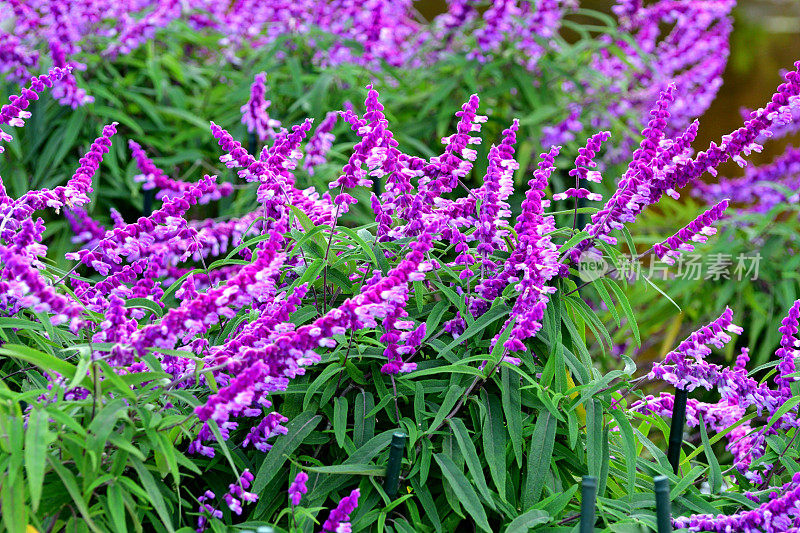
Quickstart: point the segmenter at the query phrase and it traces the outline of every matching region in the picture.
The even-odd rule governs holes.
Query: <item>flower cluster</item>
[[[128,144],[133,157],[141,174],[134,176],[134,181],[143,183],[142,188],[146,190],[157,190],[155,197],[161,199],[176,196],[188,190],[193,184],[170,178],[160,169],[155,165],[138,143],[133,140],[129,140]],[[233,184],[225,182],[218,184],[209,192],[198,199],[198,204],[205,204],[231,195],[233,191]]]
[[[645,136],[618,188],[603,208],[592,216],[591,223],[584,228],[593,238],[585,240],[573,250],[573,259],[577,258],[581,252],[589,248],[596,238],[612,243],[617,241],[610,233],[614,230],[622,228],[625,223],[633,222],[646,207],[655,203],[663,196],[696,181],[706,172],[716,175],[716,168],[723,163],[732,159],[744,167],[745,161],[741,158],[763,148],[756,141],[763,133],[787,120],[784,111],[791,99],[800,95],[800,62],[796,62],[794,70],[785,74],[785,82],[780,86],[766,107],[752,113],[744,125],[730,134],[723,136],[721,144],[712,143],[706,151],[702,151],[692,158],[686,157],[686,150],[696,134],[697,128],[693,123],[684,133],[664,142],[670,103],[673,99],[674,87],[662,93],[656,108],[651,112],[652,119],[644,132]]]
[[[766,437],[780,429],[800,426],[797,407],[783,408],[792,396],[790,384],[798,378],[794,377],[798,342],[797,335],[800,316],[800,299],[791,307],[779,330],[782,335],[779,349],[775,353],[778,371],[774,378],[776,389],[772,389],[765,383],[759,383],[749,376],[745,367],[750,358],[746,350],[739,355],[733,368],[724,368],[705,359],[712,353],[708,345],[721,348],[732,339],[727,332],[739,334],[743,329],[732,324],[732,312],[729,308],[715,321],[693,333],[674,350],[666,355],[663,362],[655,363],[648,377],[665,381],[681,389],[692,390],[699,386],[719,390],[721,397],[718,402],[711,404],[690,400],[687,407],[687,420],[690,426],[698,425],[698,413],[703,415],[703,422],[714,431],[724,431],[744,418],[749,407],[755,407],[758,414],[768,416],[770,427],[754,428],[748,423],[741,423],[727,435],[727,448],[734,455],[735,465],[748,479],[759,483],[763,482],[762,473],[773,469],[771,464],[757,465],[755,461],[763,456],[766,450]],[[648,397],[633,404],[630,409],[641,412],[650,412],[668,416],[672,415],[673,397],[663,392],[658,398]]]
[[[603,131],[589,138],[585,147],[579,149],[579,155],[575,161],[576,168],[569,171],[569,175],[575,179],[575,187],[553,195],[552,199],[556,201],[570,198],[574,198],[578,199],[585,198],[591,201],[602,201],[602,195],[590,191],[580,186],[581,180],[586,180],[598,183],[602,180],[601,172],[588,170],[597,166],[597,163],[593,160],[600,148],[603,142],[607,140],[610,136],[610,132]]]
[[[709,236],[713,236],[717,231],[711,225],[721,218],[728,206],[729,202],[726,198],[712,207],[699,216],[689,224],[664,241],[653,246],[653,250],[658,258],[671,265],[682,252],[692,252],[695,247],[688,242],[705,243]]]
[[[92,220],[81,207],[88,203],[94,176],[110,146],[115,124],[106,126],[65,186],[31,191],[17,199],[0,194],[0,304],[5,312],[27,314],[56,325],[64,322],[99,345],[94,353],[121,374],[162,372],[169,377],[151,386],[169,389],[194,386],[212,391],[196,405],[197,427],[188,452],[213,456],[215,435],[266,452],[275,436],[286,432],[286,418],[275,409],[271,395],[286,388],[308,366],[339,353],[350,336],[367,336],[383,355],[380,371],[393,376],[417,370],[417,355],[433,332],[409,310],[409,303],[423,298],[422,290],[441,295],[443,330],[456,338],[474,321],[493,308],[505,318],[483,356],[502,351],[492,365],[516,364],[539,332],[559,278],[569,275],[569,260],[601,239],[614,243],[611,231],[635,220],[641,211],[729,159],[749,155],[761,134],[786,121],[787,108],[800,93],[800,73],[793,71],[764,109],[754,112],[744,126],[691,158],[688,154],[697,129],[695,122],[678,135],[669,135],[677,85],[662,91],[640,145],[615,191],[585,229],[590,237],[569,250],[567,243],[576,232],[558,228],[546,195],[560,147],[546,150],[526,187],[518,218],[511,220],[519,122],[513,121],[487,151],[486,170],[474,188],[466,186],[478,154],[473,148],[486,117],[478,114],[479,98],[473,94],[456,115],[456,131],[443,139],[443,152],[428,158],[404,152],[391,129],[377,90],[369,85],[361,114],[354,107],[328,117],[310,140],[311,119],[277,133],[256,157],[214,122],[210,131],[222,150],[221,161],[238,172],[256,198],[252,211],[230,220],[189,220],[190,209],[233,192],[211,176],[187,183],[166,177],[136,143],[129,144],[146,187],[158,188],[162,206],[149,215],[127,223],[117,214],[107,230]],[[691,404],[711,427],[720,427],[751,408],[775,418],[769,430],[740,425],[729,444],[739,469],[755,480],[772,466],[758,467],[770,432],[797,426],[797,408],[785,409],[794,379],[800,300],[782,323],[775,390],[754,381],[745,371],[746,352],[731,369],[706,361],[713,347],[721,348],[742,330],[733,324],[730,310],[688,337],[653,368],[650,377],[690,390],[700,387],[719,390],[722,397],[717,405]],[[316,168],[333,141],[329,135],[339,115],[358,138],[347,161],[324,194],[298,188],[296,175],[304,156],[309,168]],[[65,257],[78,263],[66,274],[54,272],[45,261],[45,221],[34,216],[38,210],[66,211],[81,247]],[[556,198],[588,196],[581,182],[601,180],[594,160],[609,136],[604,130],[589,139],[569,173],[577,186]],[[711,232],[706,228],[723,215],[724,201],[656,247],[656,255],[670,257]],[[20,127],[28,117],[27,104],[64,69],[36,80],[0,112],[4,124]],[[322,527],[327,531],[346,531],[360,495],[357,489],[341,500]],[[234,514],[257,497],[249,490],[254,477],[246,470],[222,499]],[[355,231],[337,223],[351,205],[373,210],[375,225]],[[202,495],[199,528],[220,512],[211,505],[213,493]],[[295,506],[306,491],[305,478],[298,475],[289,491]],[[262,118],[264,92],[257,92],[245,111]],[[358,204],[376,179],[384,185],[384,193],[371,195],[369,206]],[[662,413],[670,408],[667,395],[653,408]],[[88,398],[93,392],[80,388],[69,398]],[[386,17],[396,8],[377,2]],[[335,277],[338,286],[334,295],[329,282]],[[67,387],[60,375],[52,381]]]
[[[690,532],[713,531],[739,531],[747,533],[777,533],[793,531],[797,531],[800,525],[800,473],[794,473],[791,481],[783,485],[779,490],[771,492],[767,500],[755,509],[740,512],[730,515],[693,515],[689,517],[681,517],[673,520],[673,525],[677,528],[687,528]]]
[[[711,184],[701,182],[693,189],[692,194],[709,202],[716,202],[728,198],[748,211],[765,214],[780,204],[798,201],[800,192],[800,149],[789,146],[783,154],[770,163],[759,166],[749,166],[745,168],[744,176],[740,178],[722,178],[716,183]]]
[[[26,111],[32,101],[38,100],[38,93],[42,92],[46,88],[53,87],[54,83],[62,79],[70,73],[72,67],[64,68],[57,67],[52,69],[46,74],[30,78],[30,84],[28,88],[23,88],[20,95],[12,95],[9,100],[9,104],[3,105],[0,109],[0,125],[9,125],[13,127],[21,127],[25,124],[24,120],[31,117],[30,111]],[[0,131],[0,142],[9,141],[13,139],[10,134]],[[4,152],[4,147],[0,144],[0,153]]]
[[[265,98],[266,92],[266,73],[263,72],[256,75],[253,83],[251,87],[250,100],[241,108],[242,116],[242,121],[247,127],[248,131],[257,135],[257,138],[263,142],[276,137],[276,129],[281,127],[280,121],[274,119],[269,116],[267,110],[271,104],[271,101]]]
[[[334,533],[351,533],[350,523],[349,525],[350,515],[357,508],[360,495],[359,489],[354,489],[349,495],[341,499],[336,508],[332,509],[327,519],[323,524],[322,531]]]
[[[306,484],[308,477],[306,473],[301,471],[296,476],[294,480],[291,484],[288,490],[292,505],[296,506],[300,504],[303,494],[306,494],[308,490]]]

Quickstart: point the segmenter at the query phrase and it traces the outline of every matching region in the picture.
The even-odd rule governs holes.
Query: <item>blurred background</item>
[[[800,0],[739,0],[734,13],[734,30],[731,40],[731,54],[724,77],[724,84],[710,108],[702,118],[696,146],[702,148],[742,125],[742,118],[738,112],[740,108],[758,108],[768,101],[781,80],[782,71],[790,67],[800,55]],[[751,159],[756,163],[766,163],[782,153],[786,144],[797,144],[798,138],[789,137],[766,145],[763,153],[754,155]],[[422,0],[417,2],[418,10],[428,20],[445,9],[446,3],[442,0]],[[614,0],[580,0],[580,7],[610,13]],[[722,170],[736,169],[735,164]]]

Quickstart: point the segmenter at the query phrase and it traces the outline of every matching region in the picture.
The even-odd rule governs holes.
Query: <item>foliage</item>
[[[585,31],[572,43],[555,34],[537,64],[538,85],[512,52],[483,63],[456,53],[419,68],[345,64],[320,66],[313,52],[333,48],[320,30],[314,42],[285,36],[236,60],[211,54],[220,37],[178,20],[138,49],[108,62],[91,56],[81,84],[96,101],[71,111],[44,96],[28,108],[15,98],[0,114],[14,135],[0,159],[0,361],[0,525],[9,531],[172,531],[250,529],[266,524],[280,531],[346,530],[363,531],[573,531],[578,518],[580,477],[598,477],[598,526],[618,532],[654,529],[653,476],[668,476],[675,524],[705,530],[720,522],[779,530],[800,520],[792,509],[798,472],[796,344],[800,303],[781,291],[787,261],[763,270],[759,281],[716,285],[674,280],[660,293],[653,285],[602,278],[581,281],[583,252],[595,251],[619,270],[621,255],[662,241],[703,209],[693,203],[651,205],[723,162],[754,150],[760,134],[780,125],[800,93],[800,73],[790,72],[765,111],[755,113],[722,144],[694,154],[692,126],[674,124],[675,85],[662,92],[630,163],[614,165],[621,153],[604,141],[635,138],[628,125],[642,113],[604,113],[603,84],[590,70],[591,59],[625,49],[637,41],[598,15],[614,45]],[[126,151],[126,134],[144,146],[163,169],[189,165],[150,215],[137,219],[142,201]],[[744,215],[704,249],[750,250],[764,237],[763,252],[792,238],[789,225],[775,224],[791,207],[781,202],[768,217]],[[270,115],[295,126],[271,138],[259,156],[239,122],[253,76],[268,72]],[[545,127],[561,122],[577,100],[588,115],[613,129],[530,161]],[[771,313],[738,315],[749,336],[731,344],[731,310],[678,344],[681,322],[666,324],[673,301],[685,307],[692,330],[738,296]],[[693,391],[686,439],[675,474],[665,454],[674,397],[656,393],[668,384]],[[311,176],[299,163],[314,141],[309,120],[341,108],[337,142]],[[392,435],[406,433],[398,495],[384,485]],[[218,178],[230,176],[235,195],[211,204]],[[109,206],[123,211],[103,227],[81,210],[89,204],[104,218]],[[604,208],[584,207],[581,196],[605,189]],[[735,345],[759,345],[750,371],[746,351],[734,356]],[[708,345],[723,349],[732,364],[715,365]],[[653,372],[640,353],[659,344]],[[76,151],[94,139],[74,173]],[[477,91],[492,118],[479,116]],[[567,89],[560,83],[571,76],[580,81]],[[96,124],[114,121],[96,138]],[[467,101],[453,120],[454,101]]]

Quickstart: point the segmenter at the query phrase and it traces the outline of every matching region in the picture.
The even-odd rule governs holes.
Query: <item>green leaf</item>
[[[116,483],[110,483],[107,488],[107,505],[109,516],[114,527],[114,531],[123,533],[127,533],[127,524],[125,517],[123,489]]]
[[[94,451],[100,456],[106,443],[116,424],[121,412],[126,409],[126,405],[123,399],[118,398],[113,400],[100,410],[92,421],[88,428],[89,434],[86,443],[87,448]]]
[[[343,226],[339,226],[336,231],[342,231],[358,243],[364,253],[370,260],[375,268],[378,268],[379,264],[376,255],[367,243],[358,233],[347,227]]]
[[[599,477],[603,459],[603,444],[602,440],[603,436],[603,408],[599,400],[593,399],[586,403],[586,410],[587,414],[586,423],[586,441],[587,467],[589,475]]]
[[[24,457],[32,508],[35,512],[38,508],[41,496],[44,478],[47,448],[54,437],[49,430],[48,414],[41,409],[33,409],[29,415],[27,431],[25,433]]]
[[[486,461],[489,466],[490,474],[502,500],[506,500],[506,449],[507,435],[504,425],[500,401],[496,396],[492,395],[484,403],[486,410],[482,432],[483,452],[486,456]]]
[[[428,314],[426,321],[426,339],[438,331],[439,325],[445,312],[450,305],[448,301],[443,300],[438,302]]]
[[[682,476],[671,490],[670,493],[670,499],[673,500],[684,493],[685,490],[705,471],[705,467],[701,465],[696,465],[689,473]]]
[[[377,476],[383,476],[386,472],[386,468],[382,466],[366,464],[339,464],[341,465],[325,466],[321,467],[303,466],[302,469],[306,471],[322,474],[354,475]]]
[[[491,533],[492,529],[489,525],[485,511],[481,504],[477,494],[472,487],[463,473],[446,454],[439,454],[434,454],[434,458],[440,467],[444,476],[466,511],[475,521],[476,525],[485,531]]]
[[[148,496],[148,501],[152,504],[162,523],[170,533],[174,533],[173,525],[164,500],[160,490],[157,485],[152,475],[145,465],[145,464],[135,457],[130,457],[130,461],[136,470],[143,487],[147,492]]]
[[[80,490],[72,472],[63,466],[56,460],[51,457],[46,458],[61,479],[64,485],[72,499],[76,507],[83,518],[87,526],[94,531],[99,533],[100,530],[91,518],[88,506]]]
[[[641,346],[641,340],[637,322],[633,311],[627,297],[622,290],[617,284],[616,282],[609,280],[604,280],[609,286],[615,294],[619,303],[622,305],[628,324],[631,329],[638,346]]]
[[[64,378],[71,379],[75,375],[76,367],[65,361],[51,355],[23,345],[11,344],[5,344],[0,350],[0,354],[18,358],[41,368],[46,371],[60,373]]]
[[[466,461],[467,467],[475,485],[487,504],[494,510],[494,505],[491,494],[487,485],[480,460],[473,442],[469,435],[466,427],[463,422],[457,418],[452,418],[449,422],[456,440]]]
[[[411,478],[410,482],[416,495],[426,514],[433,524],[436,531],[441,533],[442,529],[442,524],[434,501],[429,488],[420,482],[415,478]]]
[[[763,431],[765,434],[769,432],[770,428],[776,423],[782,419],[782,417],[800,403],[800,396],[794,396],[788,400],[778,409],[774,413],[770,418],[769,421]]]
[[[149,310],[153,313],[155,317],[162,317],[165,311],[155,302],[151,300],[144,298],[131,298],[125,301],[126,308],[140,308]]]
[[[0,488],[0,515],[2,515],[2,522],[10,533],[25,533],[28,521],[28,516],[27,507],[25,503],[25,495],[23,483],[9,483],[10,476],[6,476]]]
[[[719,494],[722,483],[722,472],[718,461],[714,453],[709,440],[705,423],[701,414],[698,415],[701,438],[705,454],[711,471],[709,477],[709,482],[712,494]]]
[[[356,396],[354,407],[354,425],[353,440],[356,448],[360,448],[374,436],[375,428],[375,418],[365,416],[375,408],[374,398],[371,392],[363,391]]]
[[[560,246],[559,251],[562,255],[571,249],[575,245],[592,236],[587,231],[581,231],[571,236],[564,244]]]
[[[504,410],[507,426],[518,465],[521,469],[522,463],[522,426],[521,393],[519,387],[519,379],[504,366],[501,370],[501,379],[502,385],[501,390],[503,410]]]
[[[482,375],[481,371],[476,368],[465,365],[462,361],[455,364],[435,366],[414,371],[404,376],[408,379],[418,378],[443,373],[449,375],[456,373],[461,374],[465,374],[474,376],[478,376]]]
[[[462,396],[465,391],[465,387],[455,386],[449,387],[441,404],[429,428],[428,432],[434,430],[438,430],[441,424],[453,408],[458,400]]]
[[[604,285],[604,282],[611,282],[602,277],[603,282],[597,283],[593,283],[593,287],[595,288],[611,314],[615,321],[618,327],[621,325],[620,317],[612,300],[607,290]]]
[[[632,427],[627,417],[621,410],[612,408],[609,412],[616,421],[620,432],[622,436],[625,464],[626,462],[627,484],[627,490],[628,494],[633,494],[635,490],[636,474],[636,463],[638,456],[636,452],[636,443]]]
[[[532,509],[516,517],[508,526],[505,531],[505,533],[526,533],[536,526],[547,523],[551,520],[551,516],[545,511],[538,509]]]
[[[339,447],[343,449],[346,436],[347,424],[348,400],[344,397],[334,398],[334,404],[333,427],[336,440]]]
[[[527,478],[523,500],[523,508],[528,509],[538,502],[547,476],[550,471],[550,466],[555,442],[556,420],[548,410],[540,410],[531,440],[527,466]]]
[[[254,479],[252,492],[260,493],[281,469],[286,461],[288,455],[292,454],[300,445],[305,438],[313,431],[322,419],[322,415],[315,415],[311,412],[305,411],[286,424],[287,433],[278,437],[264,459]]]

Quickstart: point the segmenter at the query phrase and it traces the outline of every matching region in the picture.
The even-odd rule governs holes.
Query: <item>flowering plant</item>
[[[680,343],[655,312],[671,297],[639,299],[618,240],[638,259],[648,256],[679,266],[699,242],[728,244],[727,219],[743,201],[755,204],[748,216],[781,213],[795,200],[795,154],[790,150],[772,165],[748,170],[745,180],[701,187],[699,179],[730,159],[740,164],[767,139],[796,129],[800,74],[792,70],[766,107],[744,115],[744,126],[698,153],[696,120],[715,95],[726,58],[732,1],[620,1],[600,34],[568,42],[560,34],[576,6],[565,1],[448,2],[448,11],[427,25],[414,20],[410,2],[365,1],[279,3],[142,1],[116,3],[0,0],[0,69],[16,92],[0,110],[0,521],[5,530],[182,531],[268,524],[287,531],[360,531],[372,528],[415,531],[570,529],[578,518],[577,480],[586,473],[599,478],[599,523],[613,529],[655,526],[651,478],[665,474],[673,485],[674,526],[697,530],[787,531],[798,527],[797,338],[800,303],[788,295],[778,311],[781,327],[726,308]],[[709,206],[694,206],[686,222],[653,230],[648,208],[692,185]],[[666,440],[681,442],[666,424],[687,394],[687,442],[673,460],[661,451]],[[391,439],[399,429],[406,435],[398,487],[387,473]],[[664,346],[653,365],[627,356],[656,341]],[[753,361],[740,335],[767,332]],[[586,278],[586,258],[600,258],[609,267]],[[754,218],[736,229],[759,233]]]
[[[2,1],[0,14],[0,71],[8,81],[0,93],[11,94],[33,74],[61,64],[53,54],[52,42],[69,52],[62,58],[69,71],[70,95],[82,90],[81,99],[95,99],[67,114],[47,97],[34,104],[38,118],[17,136],[0,165],[7,189],[18,197],[30,188],[53,187],[70,168],[70,163],[96,136],[96,124],[118,121],[173,178],[187,179],[175,170],[180,163],[199,166],[214,158],[214,146],[204,134],[207,119],[212,119],[244,142],[249,121],[241,125],[239,110],[257,73],[269,73],[264,84],[270,104],[265,133],[309,116],[320,122],[327,112],[359,98],[357,89],[375,80],[396,121],[395,136],[419,149],[436,145],[452,125],[450,109],[477,92],[493,109],[485,130],[494,139],[516,117],[525,147],[519,158],[523,167],[552,144],[563,146],[562,154],[574,154],[581,138],[599,128],[611,131],[614,148],[604,158],[614,162],[628,156],[650,108],[667,79],[678,79],[679,99],[673,111],[674,127],[703,111],[718,89],[720,73],[725,64],[731,2],[678,2],[680,9],[669,10],[670,0],[651,3],[621,2],[615,18],[582,10],[580,17],[591,16],[592,34],[575,24],[575,2],[519,0],[484,10],[486,2],[450,0],[447,11],[428,23],[418,21],[410,2],[348,0],[344,2],[294,2],[291,10],[281,3],[152,1],[118,2],[113,9],[95,0],[75,3],[60,0]],[[96,187],[89,214],[104,221],[111,206],[129,216],[139,213],[151,194],[126,177],[141,173],[129,160],[125,143],[119,143],[104,162],[103,187]],[[245,213],[243,205],[226,201],[208,208],[209,216]],[[562,28],[580,31],[579,39],[564,39]],[[489,155],[479,144],[479,168]],[[301,174],[301,178],[320,187],[325,182]],[[68,243],[54,243],[62,257]],[[359,15],[365,8],[377,14],[371,18]],[[347,134],[338,142],[355,140]],[[53,90],[67,86],[63,79]]]
[[[697,123],[671,134],[675,84],[661,91],[638,149],[601,209],[578,207],[578,199],[603,200],[590,184],[605,179],[595,161],[610,138],[605,130],[589,138],[575,160],[564,162],[557,145],[545,151],[531,174],[516,161],[519,123],[514,119],[488,149],[482,183],[470,189],[463,181],[477,162],[483,137],[479,97],[473,94],[456,114],[456,129],[432,158],[401,149],[377,91],[370,85],[362,109],[350,107],[336,113],[359,139],[325,192],[300,187],[297,176],[305,151],[316,168],[330,146],[330,118],[315,129],[311,119],[276,132],[260,153],[252,153],[225,128],[209,124],[223,165],[233,170],[257,202],[252,212],[226,219],[192,219],[190,212],[235,192],[213,175],[190,182],[167,178],[137,142],[128,143],[146,186],[159,188],[157,210],[130,222],[117,212],[108,228],[86,215],[100,163],[118,143],[117,123],[106,125],[65,185],[0,196],[0,269],[3,388],[1,503],[5,528],[68,528],[80,522],[93,530],[189,526],[202,530],[239,519],[334,531],[360,530],[377,520],[408,529],[456,530],[464,519],[485,531],[565,524],[576,519],[575,478],[586,473],[598,476],[603,523],[654,525],[653,505],[641,504],[650,476],[663,473],[684,491],[675,502],[676,524],[703,531],[725,526],[778,531],[799,521],[790,478],[797,413],[795,359],[800,303],[792,305],[781,327],[773,382],[755,380],[746,369],[746,350],[729,369],[707,359],[740,332],[729,311],[691,335],[650,370],[649,378],[689,392],[700,386],[720,393],[715,402],[690,401],[689,427],[699,426],[706,463],[699,463],[700,446],[678,459],[685,476],[677,476],[649,432],[673,412],[672,395],[632,397],[636,364],[624,355],[616,368],[599,370],[592,364],[591,340],[610,348],[611,337],[574,282],[584,253],[601,250],[613,261],[618,257],[617,239],[647,208],[725,162],[757,150],[763,132],[787,125],[800,88],[799,62],[766,106],[705,152],[690,153]],[[47,256],[44,213],[66,214],[76,236],[68,270],[52,267]],[[1,122],[19,131],[31,117],[29,104],[70,71],[53,68],[0,109]],[[398,427],[408,435],[400,500],[392,501],[379,483],[390,439]],[[706,235],[727,205],[723,202],[653,248],[657,255],[679,256],[693,237]],[[635,315],[618,283],[602,277],[591,282],[637,343],[640,336]],[[258,79],[249,105],[242,105],[245,122],[266,109]],[[709,429],[734,457],[723,473],[710,444]],[[369,210],[374,221],[354,228],[347,220],[353,209]],[[561,167],[576,185],[561,193],[550,183]],[[512,204],[517,173],[528,179],[518,211]],[[694,485],[708,469],[711,497]],[[572,209],[552,211],[552,198],[575,202]],[[592,214],[588,224],[577,224],[578,210]]]

